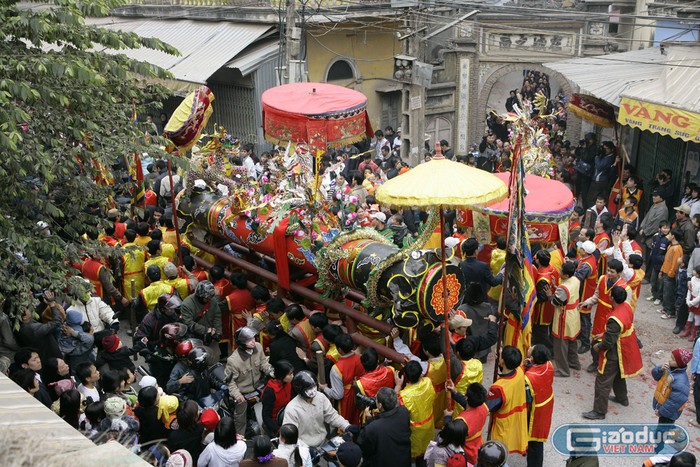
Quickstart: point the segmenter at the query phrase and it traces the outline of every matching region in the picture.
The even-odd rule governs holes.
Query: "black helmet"
[[[161,295],[158,299],[158,305],[161,310],[167,315],[171,316],[180,314],[180,310],[182,303],[182,301],[179,296],[173,293],[174,294],[165,294]]]
[[[151,264],[146,270],[146,275],[151,282],[155,282],[160,280],[161,278],[161,270],[159,266],[154,264]]]
[[[159,337],[161,345],[173,347],[183,339],[187,333],[188,328],[185,324],[181,323],[171,323],[163,326],[159,332]]]
[[[316,377],[312,372],[305,370],[299,372],[293,377],[292,382],[292,386],[295,392],[303,395],[305,391],[309,389],[317,386]]]
[[[202,370],[206,369],[207,365],[208,354],[205,348],[201,347],[194,347],[187,355],[187,360],[190,366],[197,370]]]
[[[217,293],[216,289],[212,283],[207,280],[205,280],[198,283],[194,293],[196,297],[203,301],[207,301],[212,299]]]
[[[255,339],[257,333],[253,329],[247,326],[245,326],[235,331],[234,337],[236,344],[240,347],[244,347],[251,339]]]
[[[507,449],[501,441],[492,440],[483,444],[478,451],[477,463],[477,467],[500,467],[505,464],[507,456]]]

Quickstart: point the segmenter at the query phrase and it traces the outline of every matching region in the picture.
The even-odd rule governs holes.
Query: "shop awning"
[[[580,87],[581,93],[592,95],[616,106],[620,105],[620,96],[631,87],[658,78],[661,74],[664,67],[665,57],[658,48],[649,48],[643,50],[565,60],[556,62],[546,63],[542,65],[559,73]]]
[[[246,48],[265,35],[273,28],[269,25],[242,23],[197,21],[187,20],[162,20],[143,18],[106,17],[106,18],[89,18],[86,23],[104,28],[136,33],[142,37],[157,38],[179,50],[180,55],[176,56],[150,49],[104,50],[109,53],[122,53],[133,59],[156,65],[171,72],[175,80],[179,81],[183,89],[205,83],[217,70],[224,66]]]
[[[278,40],[272,40],[253,45],[242,52],[236,57],[224,65],[228,68],[238,69],[241,72],[242,76],[246,76],[257,69],[268,60],[278,55],[281,51]]]
[[[666,49],[664,68],[659,78],[630,88],[623,93],[618,116],[618,123],[688,141],[700,142],[700,50],[696,47],[674,46]]]
[[[376,92],[383,93],[387,93],[399,91],[403,89],[404,85],[399,82],[387,82],[377,86],[374,90]]]

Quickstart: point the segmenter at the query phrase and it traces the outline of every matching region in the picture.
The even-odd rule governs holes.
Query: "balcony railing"
[[[127,4],[138,5],[167,6],[198,6],[202,7],[213,6],[218,7],[222,6],[241,7],[272,7],[277,8],[286,6],[286,0],[127,0]],[[366,4],[390,4],[390,0],[358,0],[327,0],[310,0],[306,2],[306,8],[316,8],[320,6],[326,7],[345,6],[355,6],[359,3]],[[302,0],[296,0],[297,6],[303,4]]]

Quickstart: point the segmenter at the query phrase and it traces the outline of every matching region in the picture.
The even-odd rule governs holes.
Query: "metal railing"
[[[286,6],[286,0],[127,0],[127,4],[136,5],[169,6],[193,6],[202,7],[213,6],[218,7],[222,6],[241,7],[272,7],[277,8]],[[319,6],[330,7],[339,6],[352,6],[357,5],[358,0],[310,0],[306,2],[306,8],[315,8]],[[367,4],[389,4],[389,0],[360,0],[360,3]],[[297,5],[301,6],[304,2],[301,0],[296,0]]]

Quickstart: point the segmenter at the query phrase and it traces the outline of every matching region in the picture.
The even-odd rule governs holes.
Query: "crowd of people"
[[[244,466],[311,466],[330,438],[344,434],[335,459],[343,467],[392,465],[465,466],[502,466],[510,452],[526,455],[528,466],[544,466],[544,445],[549,437],[554,405],[553,380],[584,368],[584,353],[592,356],[585,370],[596,375],[592,410],[581,415],[586,419],[605,420],[609,403],[630,404],[625,381],[642,371],[641,344],[634,331],[634,313],[645,276],[652,286],[646,299],[660,306],[659,319],[676,319],[673,333],[696,343],[700,328],[700,187],[687,185],[680,205],[674,205],[674,182],[664,170],[648,185],[652,204],[645,208],[642,183],[628,164],[623,171],[613,142],[598,144],[591,133],[573,150],[565,139],[565,121],[554,119],[548,122],[555,174],[581,200],[569,224],[571,242],[563,247],[545,244],[533,246],[537,297],[531,316],[532,327],[521,333],[519,305],[506,296],[502,311],[497,306],[503,280],[505,238],[485,246],[447,216],[451,233],[445,244],[455,252],[466,285],[465,302],[450,314],[449,329],[427,323],[409,331],[393,328],[390,336],[378,336],[363,328],[357,331],[401,354],[403,362],[389,362],[374,346],[358,347],[339,316],[293,295],[278,295],[271,284],[250,286],[245,272],[219,264],[184,238],[178,243],[169,202],[183,184],[179,175],[171,188],[164,161],[147,164],[146,208],[131,216],[117,206],[106,211],[95,238],[110,250],[105,256],[87,255],[73,266],[93,291],[75,300],[49,290],[38,291],[39,307],[25,312],[15,333],[6,315],[0,313],[0,364],[17,384],[91,439],[139,446],[141,455],[155,465]],[[408,246],[424,228],[427,214],[414,210],[394,211],[380,205],[373,195],[377,185],[410,169],[400,158],[400,131],[378,131],[367,152],[350,145],[323,158],[321,192],[347,229],[372,226],[400,247]],[[651,370],[660,387],[653,404],[660,424],[677,421],[689,397],[688,364],[693,375],[695,406],[700,398],[700,344],[674,349],[668,362]],[[509,128],[502,118],[493,116],[481,146],[456,160],[491,171],[510,169]],[[252,145],[246,145],[226,164],[245,168],[246,176],[262,182],[268,172],[268,163],[286,152],[283,147],[256,157]],[[498,316],[504,320],[503,347],[497,357],[498,379],[487,387],[483,368],[499,337]],[[120,322],[133,310],[131,346],[119,339]],[[672,465],[695,465],[695,460],[681,452]],[[446,140],[440,149],[447,158],[455,157]],[[261,427],[252,407],[262,405]],[[445,334],[450,338],[449,362],[446,358]],[[197,257],[215,265],[203,270]],[[139,355],[147,361],[144,368],[134,364]],[[352,203],[354,217],[342,209]],[[690,424],[700,427],[700,416]]]

